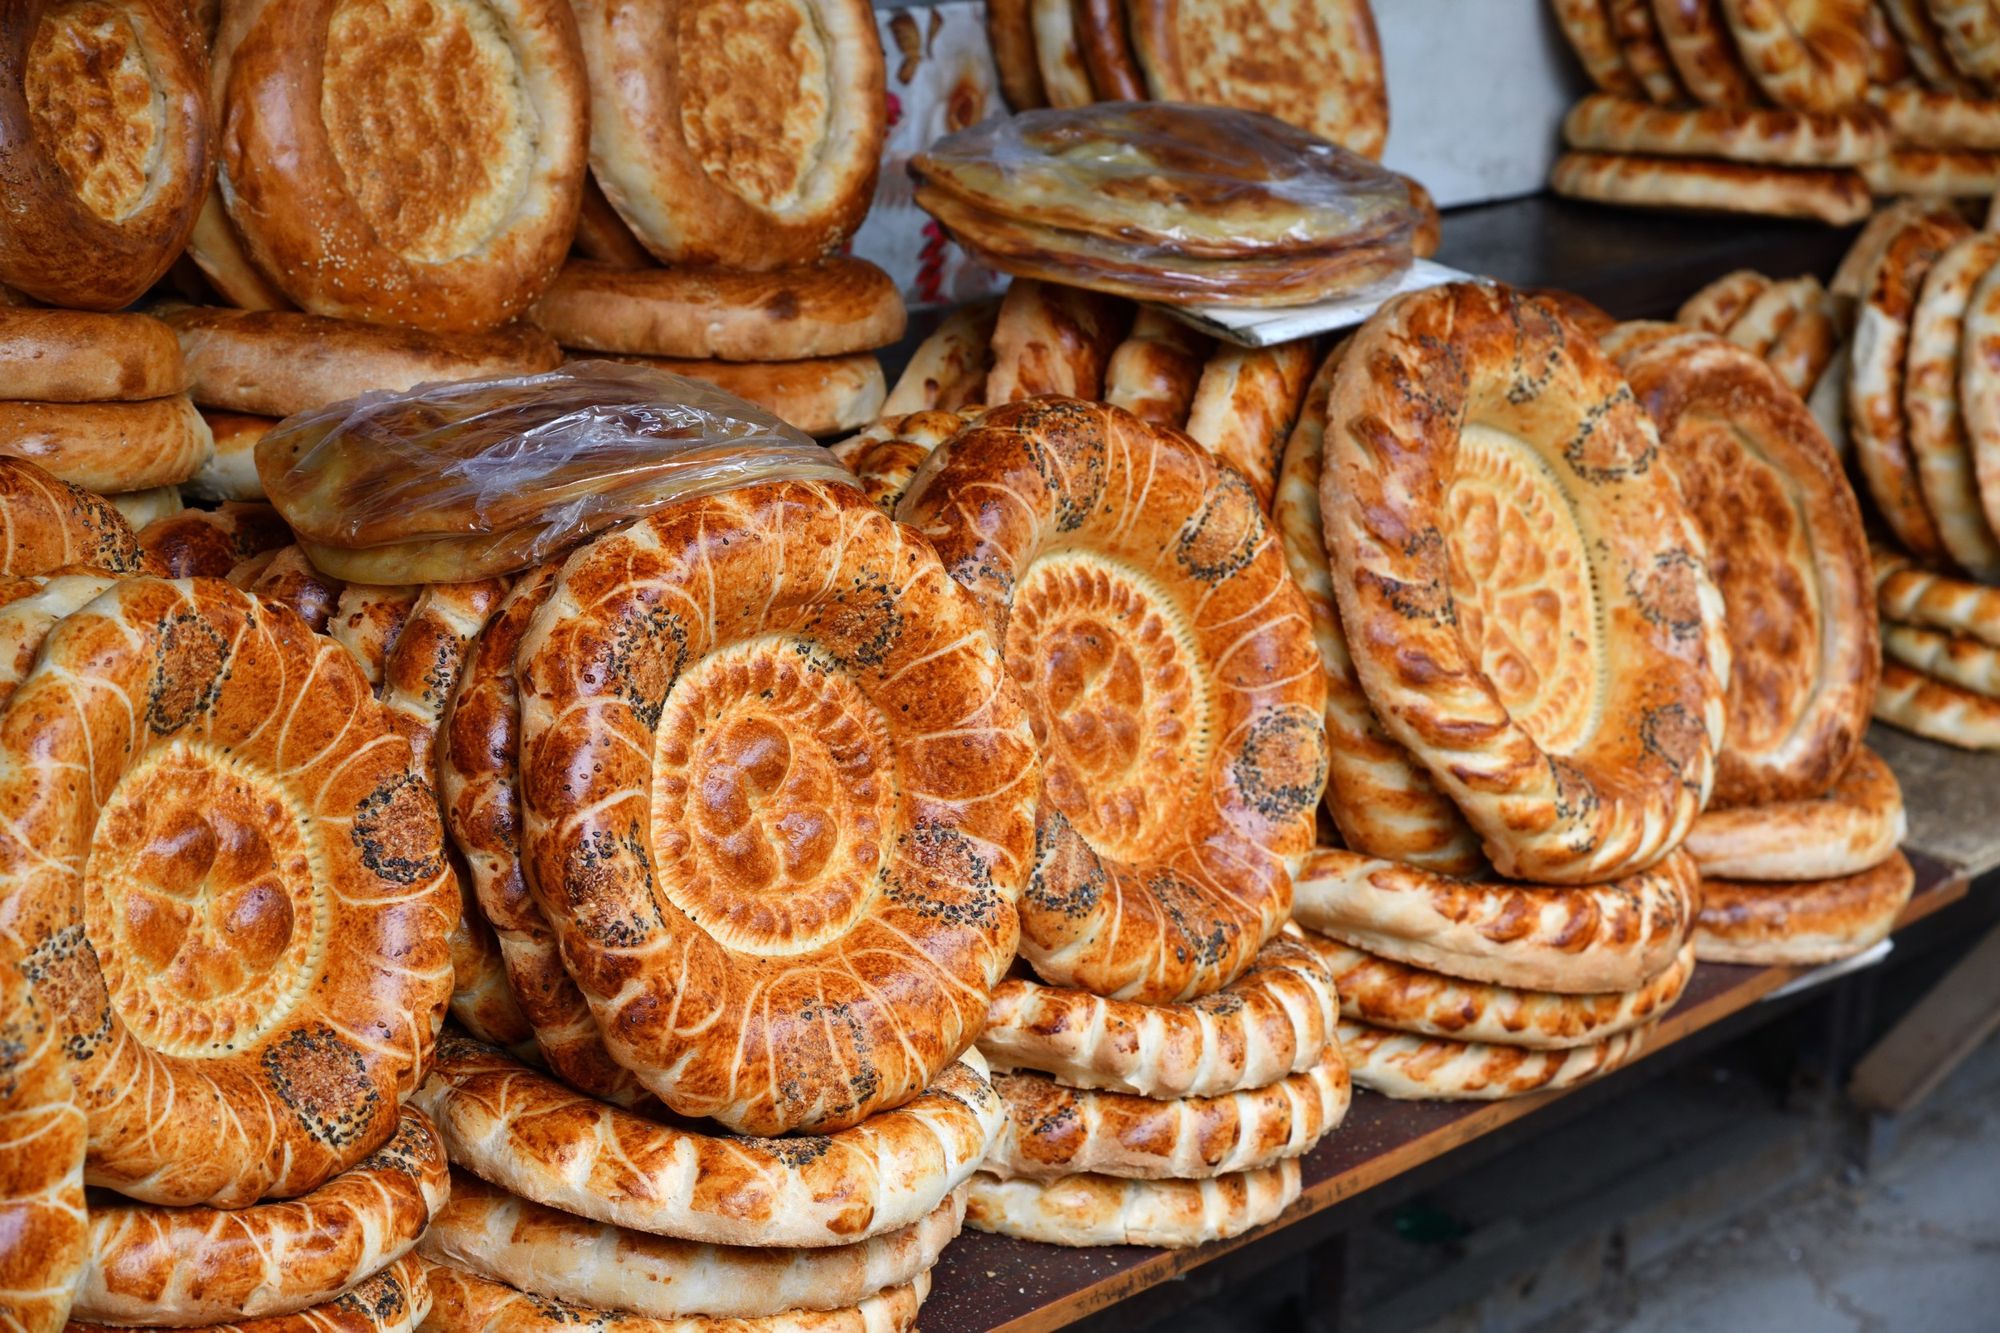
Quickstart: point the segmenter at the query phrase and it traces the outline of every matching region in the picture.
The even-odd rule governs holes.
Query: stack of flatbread
[[[906,312],[892,280],[876,266],[840,253],[861,223],[874,194],[887,117],[883,54],[868,0],[803,0],[796,14],[750,6],[716,8],[695,19],[683,6],[639,7],[587,0],[575,6],[591,100],[591,187],[585,191],[572,256],[529,315],[573,355],[627,358],[718,385],[816,436],[852,430],[880,414],[885,383],[875,350],[902,337]]]
[[[1703,539],[1657,456],[1659,438],[1617,366],[1596,346],[1597,311],[1499,287],[1453,285],[1392,300],[1320,369],[1285,453],[1275,511],[1290,567],[1309,604],[1327,686],[1328,813],[1336,830],[1296,877],[1294,910],[1334,973],[1342,1016],[1341,1039],[1358,1085],[1399,1098],[1505,1098],[1572,1084],[1631,1061],[1690,980],[1701,880],[1682,845],[1714,778],[1729,665],[1721,602],[1708,576]]]
[[[1900,787],[1886,764],[1863,744],[1880,668],[1875,602],[1859,506],[1832,448],[1804,403],[1771,366],[1736,342],[1671,324],[1623,324],[1604,339],[1658,429],[1661,455],[1708,543],[1710,569],[1726,604],[1732,664],[1727,722],[1713,789],[1685,844],[1703,872],[1703,901],[1695,936],[1696,956],[1704,961],[1768,964],[1825,963],[1862,951],[1890,932],[1913,888],[1913,871],[1898,849],[1906,827]]]
[[[1895,45],[1884,44],[1882,65],[1871,70],[1870,102],[1887,121],[1892,149],[1862,169],[1877,195],[1991,195],[2000,185],[2000,17],[1990,6],[1955,0],[1881,0],[1873,8],[1885,17]]]
[[[1572,109],[1563,128],[1570,150],[1555,165],[1551,185],[1561,195],[1626,205],[1809,218],[1840,225],[1858,220],[1868,212],[1869,183],[1858,170],[1885,156],[1890,142],[1886,123],[1866,99],[1871,77],[1888,77],[1901,51],[1867,0],[1835,0],[1793,7],[1756,0],[1551,0],[1558,22],[1597,90]]]

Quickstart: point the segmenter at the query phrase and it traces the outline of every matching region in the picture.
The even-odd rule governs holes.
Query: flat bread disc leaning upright
[[[590,76],[592,168],[607,198],[649,251],[666,263],[712,263],[758,271],[809,261],[836,250],[858,227],[872,198],[886,127],[885,68],[869,0],[577,0],[575,11]]]

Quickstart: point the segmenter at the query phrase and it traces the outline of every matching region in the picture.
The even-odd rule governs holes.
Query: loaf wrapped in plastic
[[[536,375],[422,385],[403,393],[373,393],[289,418],[258,442],[255,461],[266,491],[319,570],[353,583],[466,582],[527,568],[598,532],[680,499],[777,479],[815,480],[855,485],[853,477],[824,449],[774,415],[709,385],[644,367],[588,360]]]

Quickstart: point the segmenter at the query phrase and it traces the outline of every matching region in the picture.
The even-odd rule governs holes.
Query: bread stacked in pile
[[[1688,982],[1701,880],[1681,845],[1709,793],[1723,730],[1729,646],[1699,532],[1658,459],[1660,440],[1616,366],[1561,308],[1503,287],[1453,285],[1391,301],[1320,371],[1286,452],[1276,511],[1293,575],[1308,596],[1327,686],[1328,809],[1344,846],[1316,849],[1297,881],[1295,911],[1334,971],[1343,1017],[1340,1036],[1357,1084],[1402,1098],[1499,1098],[1570,1084],[1627,1062]]]
[[[1891,151],[1862,168],[1876,195],[1989,195],[2000,188],[2000,23],[1987,7],[1956,0],[1887,0],[1872,7],[1871,22],[1886,33],[1872,32],[1881,66],[1871,71],[1870,103],[1881,113],[1890,131]]]

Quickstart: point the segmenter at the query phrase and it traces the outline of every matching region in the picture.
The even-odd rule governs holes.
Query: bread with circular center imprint
[[[1393,299],[1353,336],[1329,392],[1320,506],[1341,622],[1362,683],[1385,729],[1417,759],[1458,806],[1502,875],[1563,883],[1604,882],[1654,866],[1677,845],[1709,793],[1727,714],[1728,638],[1721,598],[1707,573],[1702,536],[1663,466],[1655,429],[1608,355],[1556,310],[1506,288],[1454,283]]]
[[[1314,341],[1301,338],[1261,349],[1219,348],[1204,366],[1183,427],[1188,435],[1209,450],[1218,462],[1234,468],[1249,481],[1266,513],[1271,511],[1281,458],[1320,357]]]
[[[193,1326],[240,1317],[257,1318],[294,1313],[335,1299],[405,1255],[443,1208],[451,1186],[443,1145],[422,1112],[405,1107],[393,1138],[362,1161],[296,1200],[257,1203],[240,1209],[170,1208],[114,1200],[91,1210],[89,1262],[79,1280],[74,1315],[80,1319],[133,1325]]]
[[[0,1223],[8,1242],[0,1251],[0,1290],[6,1293],[6,1318],[10,1328],[27,1331],[62,1329],[89,1252],[84,1180],[86,1121],[67,1074],[58,1023],[36,994],[37,982],[23,967],[20,950],[9,933],[0,930]]]
[[[1913,626],[1890,624],[1884,626],[1882,637],[1885,657],[1944,683],[1994,699],[2000,699],[2000,648],[1972,639]]]
[[[1683,303],[1675,316],[1676,322],[1715,334],[1724,334],[1761,293],[1773,285],[1770,278],[1750,270],[1737,270],[1712,281]]]
[[[52,402],[134,401],[183,394],[190,385],[179,346],[169,329],[155,319],[139,314],[98,314],[74,311],[0,305],[0,383],[9,397]]]
[[[1945,50],[1960,74],[1990,93],[2000,88],[2000,15],[1987,0],[1923,0],[1935,23]]]
[[[1914,460],[1921,497],[1935,525],[1940,542],[1955,563],[1981,581],[2000,579],[2000,541],[1982,505],[1976,478],[1976,452],[1961,402],[1963,362],[1977,356],[1976,326],[1966,319],[1988,273],[2000,268],[2000,236],[1983,232],[1961,238],[1941,254],[1925,276],[1910,322],[1903,389],[1908,447]]]
[[[114,573],[136,573],[148,567],[149,559],[129,524],[102,496],[58,478],[40,466],[23,460],[0,456],[0,575],[25,576],[49,573],[66,566],[82,566]]]
[[[1219,989],[1241,974],[1290,911],[1290,865],[1308,850],[1327,767],[1323,687],[1305,608],[1250,484],[1179,432],[1152,427],[1115,407],[1047,396],[990,409],[934,454],[901,506],[901,519],[922,533],[976,602],[1027,704],[1045,772],[1033,872],[1021,901],[1021,953],[1043,980],[1148,1003],[1184,1000]]]
[[[0,802],[13,813],[0,836],[0,872],[10,883],[3,924],[21,939],[63,1035],[80,1101],[90,1118],[89,1179],[150,1203],[235,1206],[313,1189],[378,1146],[394,1131],[398,1102],[419,1080],[451,984],[445,939],[453,914],[435,800],[416,757],[392,728],[345,651],[298,620],[216,580],[123,579],[53,628],[0,725]],[[188,903],[198,912],[183,924],[172,905]]]
[[[830,1135],[761,1139],[675,1128],[586,1097],[490,1048],[448,1033],[439,1039],[437,1066],[412,1101],[433,1116],[454,1164],[531,1201],[612,1225],[712,1244],[817,1247],[844,1245],[912,1225],[929,1214],[975,1170],[1006,1115],[976,1052],[950,1068],[917,1100]]]
[[[591,92],[591,164],[607,198],[653,255],[668,264],[713,264],[756,270],[807,262],[837,251],[861,223],[873,195],[886,129],[885,69],[873,12],[866,0],[748,0],[727,6],[680,0],[582,0],[575,6]]]
[[[177,484],[192,477],[207,461],[213,445],[206,425],[185,395],[131,402],[52,403],[0,400],[0,453],[31,461],[64,479],[100,493],[127,492]]]
[[[1093,292],[1030,280],[1013,282],[1002,299],[991,342],[993,360],[986,379],[984,402],[995,406],[1030,397],[1053,394],[1092,400],[1100,395],[1106,366],[1130,316],[1122,302]]]
[[[270,560],[261,564],[254,558],[232,571],[229,581],[262,599],[287,608],[299,615],[317,632],[325,632],[336,613],[345,585],[321,573],[311,565],[298,545],[292,544],[273,552]]]
[[[1059,1246],[1134,1245],[1185,1248],[1234,1237],[1277,1219],[1300,1194],[1301,1180],[1298,1159],[1288,1157],[1271,1167],[1204,1180],[1125,1180],[1097,1174],[1072,1175],[1049,1181],[1023,1179],[1003,1180],[984,1173],[972,1177],[966,1222],[971,1229]]]
[[[8,204],[0,223],[0,281],[51,305],[114,312],[134,302],[167,271],[187,242],[207,186],[211,167],[209,121],[203,95],[203,72],[189,34],[186,7],[172,0],[17,0],[0,26],[0,174]]]
[[[432,1299],[422,1259],[409,1253],[385,1269],[329,1301],[297,1312],[202,1326],[211,1333],[419,1333],[431,1311]],[[116,1326],[74,1320],[67,1325],[66,1333],[121,1333],[132,1326]]]
[[[1098,100],[1080,46],[1071,0],[1028,0],[1036,60],[1043,89],[1051,106],[1059,108],[1082,107]]]
[[[1687,100],[1661,31],[1652,0],[1605,0],[1612,29],[1625,64],[1637,80],[1646,97],[1661,105],[1674,105]]]
[[[827,1311],[788,1311],[779,1315],[754,1318],[714,1319],[698,1316],[666,1319],[582,1307],[534,1294],[445,1265],[426,1264],[435,1300],[426,1333],[564,1333],[582,1326],[603,1333],[909,1333],[915,1326],[920,1306],[930,1290],[930,1274],[922,1274],[909,1284],[873,1295],[856,1306]]]
[[[1967,97],[1982,97],[1984,92],[1960,75],[1945,44],[1939,27],[1928,8],[1928,0],[1882,0],[1880,5],[1890,28],[1903,45],[1910,64],[1925,87],[1934,92]]]
[[[1796,882],[1746,882],[1717,878],[1705,880],[1703,906],[1693,938],[1702,961],[1762,965],[1813,965],[1831,962],[1865,951],[1890,933],[1914,889],[1914,870],[1899,851],[1874,866],[1851,874]]]
[[[2000,153],[1992,150],[1899,148],[1859,165],[1858,169],[1876,196],[1914,195],[1924,197],[1990,197],[2000,186]]]
[[[1338,1033],[1357,1085],[1397,1100],[1500,1100],[1568,1087],[1613,1071],[1639,1057],[1651,1026],[1632,1028],[1587,1045],[1551,1050],[1424,1036],[1344,1020]]]
[[[181,488],[188,497],[213,501],[260,501],[265,499],[264,487],[255,467],[255,445],[277,422],[277,418],[204,409],[201,414],[210,431],[214,447],[208,461]]]
[[[574,233],[586,165],[588,93],[575,19],[557,0],[395,0],[363,7],[324,0],[248,0],[228,16],[227,76],[213,108],[220,133],[218,187],[231,221],[260,273],[310,313],[441,332],[490,330],[521,314],[556,275]]]
[[[699,1316],[720,1320],[766,1318],[794,1310],[828,1311],[858,1304],[881,1291],[914,1281],[932,1269],[945,1245],[958,1235],[965,1208],[963,1185],[923,1218],[908,1226],[847,1245],[813,1248],[714,1245],[661,1237],[588,1220],[521,1199],[462,1171],[453,1174],[450,1203],[433,1222],[421,1243],[424,1258],[494,1281],[514,1284],[551,1300],[663,1319]]]
[[[844,356],[765,362],[677,359],[606,353],[602,359],[644,366],[707,383],[758,406],[805,434],[821,437],[854,431],[880,415],[887,390],[881,364],[874,352],[861,352]]]

